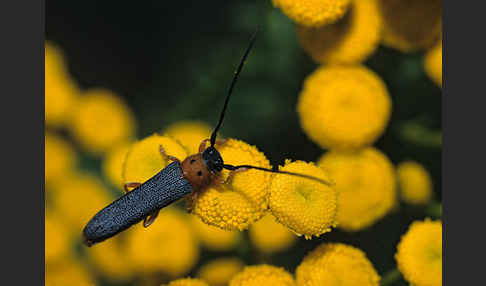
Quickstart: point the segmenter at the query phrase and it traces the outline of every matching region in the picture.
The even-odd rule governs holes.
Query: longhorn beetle
[[[210,139],[206,139],[201,142],[198,153],[187,157],[181,162],[176,158],[165,153],[164,149],[160,145],[160,151],[162,155],[172,162],[144,183],[127,182],[124,187],[127,193],[101,210],[88,222],[83,231],[84,243],[88,246],[101,242],[117,234],[142,220],[144,227],[148,227],[156,218],[161,209],[187,195],[195,196],[213,182],[223,183],[220,177],[220,172],[224,169],[230,170],[230,176],[236,172],[251,169],[297,176],[318,181],[329,186],[329,183],[313,176],[248,165],[233,165],[225,164],[215,145],[225,143],[216,139],[217,133],[223,121],[230,97],[240,72],[255,41],[258,27],[251,38],[250,43],[244,54],[234,75],[217,125],[211,135]],[[128,191],[128,187],[135,187],[132,191]],[[205,148],[209,140],[210,146]]]

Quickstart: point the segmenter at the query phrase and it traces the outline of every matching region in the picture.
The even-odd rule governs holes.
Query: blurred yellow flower
[[[442,225],[441,221],[432,221],[428,219],[424,221],[416,221],[411,224],[407,233],[403,235],[397,247],[397,252],[395,256],[398,266],[398,268],[406,280],[410,283],[417,286],[438,286],[442,285]]]
[[[159,146],[162,145],[167,155],[170,155],[175,157],[182,161],[188,156],[186,149],[175,140],[167,136],[163,136],[154,134],[139,141],[133,144],[126,157],[122,174],[124,183],[129,182],[136,182],[143,183],[149,179],[172,162],[166,159],[160,152]]]
[[[328,186],[314,180],[283,174],[275,174],[270,187],[270,210],[277,220],[279,222],[292,230],[299,235],[304,235],[307,240],[314,236],[318,237],[322,234],[331,231],[331,227],[336,225],[337,201],[337,193],[334,187]],[[300,161],[291,162],[290,160],[286,160],[285,165],[279,168],[281,170],[314,176],[328,182],[331,181],[324,172],[324,171],[313,164]]]
[[[251,225],[248,231],[249,237],[252,243],[260,252],[267,253],[272,253],[280,251],[287,249],[293,245],[297,240],[297,236],[293,232],[283,225],[281,223],[277,222],[274,216],[270,214],[266,214],[262,219]]]
[[[66,66],[62,52],[57,46],[49,42],[46,42],[45,47],[45,117],[46,125],[50,127],[57,127],[66,123],[69,119],[69,117],[75,104],[80,91],[76,83],[71,79]]]
[[[416,162],[412,161],[407,161],[400,163],[397,167],[397,175],[399,190],[402,200],[410,204],[414,205],[427,204],[430,200],[432,196],[433,187],[432,186],[432,180],[429,174],[425,168],[420,164]]]
[[[95,285],[95,278],[85,269],[83,265],[78,263],[77,261],[70,257],[67,257],[62,263],[50,264],[46,264],[45,275],[45,286],[59,286],[63,285],[82,286],[91,286]]]
[[[397,49],[403,52],[410,52],[428,47],[440,38],[442,29],[442,0],[378,0],[380,10],[383,21],[384,30],[383,37],[383,44],[390,47]]]
[[[53,181],[58,180],[70,173],[74,168],[77,162],[77,155],[73,147],[66,141],[60,136],[56,134],[47,132],[45,135],[45,175],[46,185]]]
[[[167,286],[209,286],[206,282],[200,279],[194,278],[182,278],[170,282]]]
[[[384,216],[391,210],[396,203],[396,182],[395,171],[392,164],[385,154],[372,147],[353,152],[344,152],[332,151],[328,152],[321,157],[318,162],[319,166],[329,173],[336,183],[336,188],[339,194],[339,205],[337,215],[338,227],[348,231],[359,231],[371,225]]]
[[[372,264],[368,259],[363,251],[354,247],[340,243],[325,243],[320,245],[308,254],[304,258],[300,265],[296,268],[296,281],[299,286],[319,286],[323,285],[334,286],[352,286],[356,285],[365,286],[378,286],[380,278]]]
[[[249,225],[263,217],[268,206],[268,188],[270,181],[270,173],[252,169],[235,173],[228,183],[217,187],[210,187],[199,194],[192,207],[193,213],[199,216],[203,222],[228,230],[240,230],[247,229]],[[237,165],[247,164],[261,167],[270,168],[269,162],[263,153],[259,151],[256,147],[235,139],[228,139],[223,146],[218,146],[218,150],[226,164]],[[225,180],[229,174],[229,170],[223,170],[221,177]]]
[[[198,149],[201,142],[205,139],[209,139],[212,131],[211,127],[207,124],[203,122],[199,121],[179,121],[168,126],[163,132],[164,135],[169,135],[175,139],[188,150],[189,154],[194,154],[198,153]]]
[[[124,183],[122,174],[125,161],[127,155],[133,143],[131,142],[124,142],[116,145],[108,151],[103,159],[102,168],[104,175],[110,182],[112,184],[121,190],[122,190]]]
[[[284,14],[285,14],[297,24],[308,27],[320,27],[327,24],[335,22],[343,16],[347,10],[351,0],[272,0],[274,6],[280,8]]]
[[[263,285],[282,286],[292,286],[296,285],[294,279],[291,274],[282,268],[263,264],[261,265],[249,266],[245,267],[242,271],[234,276],[230,281],[229,286],[259,286]]]
[[[234,276],[236,274],[242,270],[244,266],[244,264],[240,259],[236,258],[217,258],[201,266],[198,272],[197,276],[212,286],[223,286],[228,285],[228,283]]]
[[[336,22],[319,28],[309,28],[302,26],[297,26],[297,33],[299,37],[300,43],[304,50],[318,63],[358,63],[367,59],[376,49],[381,39],[382,24],[377,5],[376,0],[353,0],[345,16]]]
[[[144,228],[142,224],[138,224],[129,229],[126,238],[126,249],[129,256],[127,267],[132,267],[140,272],[145,273],[162,271],[172,277],[176,277],[188,273],[198,260],[199,254],[199,250],[196,237],[189,223],[188,218],[186,213],[173,207],[169,207],[161,210],[156,220],[148,228]]]
[[[442,85],[442,43],[440,42],[437,44],[426,53],[424,60],[424,67],[427,74],[440,88]]]
[[[48,263],[61,261],[70,255],[73,243],[73,239],[72,235],[68,232],[65,225],[63,225],[58,213],[52,211],[48,211],[45,215],[45,259]]]
[[[100,154],[105,152],[118,143],[127,141],[132,138],[135,134],[136,125],[134,115],[130,109],[123,100],[111,91],[106,89],[99,88],[92,89],[84,93],[79,99],[78,103],[73,111],[71,129],[73,135],[86,150],[95,154]]]
[[[350,66],[338,66],[322,66],[308,76],[304,83],[299,97],[297,109],[302,127],[309,138],[325,149],[354,149],[371,144],[382,134],[389,120],[391,112],[391,99],[384,83],[377,74],[362,65]]]
[[[198,238],[203,245],[208,249],[214,251],[228,251],[235,248],[241,239],[241,233],[236,230],[234,231],[224,230],[215,226],[212,226],[202,222],[200,218],[194,215],[191,215],[191,221]]]

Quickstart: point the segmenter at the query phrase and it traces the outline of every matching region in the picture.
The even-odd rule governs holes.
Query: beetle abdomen
[[[179,162],[173,162],[165,168],[141,185],[118,199],[100,211],[88,222],[83,231],[85,243],[89,246],[93,244],[107,239],[128,228],[132,225],[140,221],[150,214],[168,205],[192,192],[192,187],[190,183],[182,177],[182,170]]]

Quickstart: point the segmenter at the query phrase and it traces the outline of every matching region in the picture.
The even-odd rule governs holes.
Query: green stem
[[[429,203],[425,210],[426,214],[432,217],[433,218],[441,218],[442,214],[442,206],[440,202],[432,201],[434,202]]]
[[[387,286],[392,284],[397,281],[398,281],[401,276],[401,275],[397,268],[394,268],[383,275],[381,281],[380,285],[383,286]]]

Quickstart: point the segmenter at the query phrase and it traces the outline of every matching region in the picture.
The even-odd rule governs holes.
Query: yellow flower
[[[260,220],[250,226],[248,233],[250,239],[257,249],[262,252],[267,253],[271,253],[281,251],[286,249],[292,246],[297,240],[297,236],[285,226],[277,222],[272,214],[268,214]]]
[[[125,267],[132,267],[142,273],[161,271],[173,277],[175,277],[186,274],[196,263],[199,256],[199,250],[196,238],[188,221],[187,214],[173,207],[169,207],[161,210],[157,218],[148,228],[144,228],[142,224],[138,224],[129,229],[126,238],[126,249],[130,258],[128,260],[130,264]]]
[[[72,244],[71,246],[72,239],[71,235],[67,231],[65,226],[57,213],[51,211],[46,213],[45,218],[45,260],[48,262],[57,262],[61,260],[70,255]]]
[[[269,265],[261,264],[263,265],[249,266],[245,267],[242,272],[235,275],[230,281],[229,286],[258,286],[262,285],[283,286],[294,286],[295,282],[292,275],[282,268]]]
[[[132,145],[132,142],[123,142],[125,143],[118,144],[109,150],[105,157],[103,159],[102,168],[104,175],[110,182],[112,184],[122,190],[124,183],[122,173],[125,160],[128,153]]]
[[[349,6],[350,0],[272,0],[274,6],[280,8],[284,14],[285,14],[296,23],[308,27],[320,27],[327,24],[332,23],[343,17]]]
[[[300,43],[306,52],[318,63],[358,63],[367,59],[376,49],[381,39],[382,23],[376,2],[376,0],[353,0],[349,9],[344,17],[335,23],[318,28],[309,28],[301,26],[297,26],[297,32],[299,37]]]
[[[192,215],[191,220],[193,227],[201,243],[207,248],[213,251],[228,251],[236,247],[241,239],[241,233],[238,231],[232,231],[224,230],[220,228],[203,223],[199,217]]]
[[[427,74],[440,88],[442,85],[442,44],[440,41],[438,44],[429,50],[425,56],[424,61],[424,67]]]
[[[182,161],[188,154],[184,147],[180,145],[177,141],[167,136],[163,136],[154,134],[139,141],[133,144],[126,157],[122,174],[124,183],[129,182],[137,182],[142,183],[146,181],[156,174],[172,162],[160,153],[159,145],[162,145],[167,155],[170,155],[175,157]]]
[[[47,286],[59,286],[63,285],[82,286],[91,286],[96,285],[94,277],[89,273],[85,267],[74,260],[73,258],[69,257],[64,260],[63,263],[50,264],[50,263],[46,265],[45,284]]]
[[[306,78],[299,98],[297,109],[302,127],[309,138],[325,149],[354,149],[371,144],[382,134],[388,122],[391,112],[391,100],[384,82],[374,72],[363,66],[358,65],[354,66],[324,66],[319,68]]]
[[[331,231],[331,227],[336,225],[337,201],[337,193],[335,188],[313,180],[284,174],[276,174],[273,179],[270,188],[270,209],[277,221],[289,228],[299,235],[304,235],[307,240],[314,236],[319,236],[324,233]],[[281,170],[314,176],[330,183],[330,180],[324,172],[324,171],[313,164],[300,161],[290,162],[290,160],[286,160],[285,165],[279,168]]]
[[[395,172],[392,164],[384,154],[371,146],[362,150],[348,153],[335,151],[331,151],[323,155],[318,162],[319,166],[329,173],[336,183],[336,188],[339,194],[339,206],[337,214],[338,227],[348,231],[358,231],[371,225],[384,216],[392,209],[396,202],[396,183]]]
[[[223,286],[228,285],[228,283],[234,276],[236,274],[242,270],[245,264],[239,259],[235,258],[217,258],[207,263],[200,268],[197,276],[203,280],[207,282],[212,286]]]
[[[169,125],[162,133],[170,136],[174,138],[189,151],[189,154],[194,154],[198,153],[198,149],[201,142],[205,139],[209,139],[212,131],[211,127],[207,124],[203,122],[199,121],[182,121]]]
[[[442,225],[441,221],[432,221],[427,219],[424,221],[416,221],[411,224],[406,234],[402,236],[401,240],[398,245],[395,257],[400,271],[406,280],[410,283],[417,286],[437,286],[442,285]]]
[[[175,280],[170,282],[167,286],[209,286],[207,283],[202,280],[194,278],[180,278],[182,279]]]
[[[127,141],[134,136],[136,127],[134,115],[130,109],[120,97],[108,90],[99,88],[85,92],[80,98],[73,113],[71,128],[73,135],[86,150],[96,154],[104,153],[110,148],[118,143]]]
[[[383,40],[384,45],[397,49],[403,52],[410,52],[429,47],[433,43],[440,38],[442,27],[442,0],[383,0],[378,0],[380,10],[383,20],[384,31]]]
[[[250,169],[248,170],[239,172],[234,175],[227,184],[216,187],[210,187],[199,194],[192,208],[193,212],[201,218],[203,222],[228,230],[240,230],[247,229],[249,225],[263,217],[268,206],[268,188],[270,181],[270,173],[257,170]],[[269,162],[263,153],[260,152],[256,147],[235,139],[228,139],[223,146],[217,146],[225,164],[238,165],[247,164],[261,167],[270,168]],[[221,177],[225,180],[229,174],[229,170],[223,170]]]
[[[56,134],[47,132],[45,135],[45,179],[47,184],[60,179],[67,174],[71,172],[76,164],[77,160],[77,155],[75,151],[71,145],[60,136]]]
[[[308,254],[304,258],[300,265],[296,268],[296,281],[299,286],[319,286],[323,285],[334,286],[352,286],[356,285],[365,286],[378,286],[380,278],[376,271],[364,252],[357,248],[340,243],[325,243],[320,245]]]
[[[68,73],[62,52],[58,47],[51,43],[46,42],[45,47],[45,120],[47,126],[57,127],[66,123],[69,119],[69,117],[79,94],[79,89],[76,83],[73,81]]]
[[[399,185],[399,189],[401,197],[406,203],[412,204],[416,205],[425,204],[429,202],[432,196],[432,181],[430,176],[426,169],[420,164],[416,162],[412,161],[401,162],[397,167],[397,176]]]

